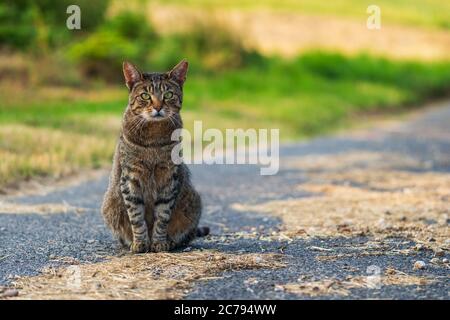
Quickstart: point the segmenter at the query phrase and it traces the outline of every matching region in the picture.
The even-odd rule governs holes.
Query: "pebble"
[[[441,262],[442,261],[438,258],[432,258],[430,261],[430,263],[435,264],[440,264]]]
[[[441,256],[439,257],[444,256],[444,251],[441,249],[436,249],[435,252],[435,256]]]
[[[275,285],[274,290],[275,291],[284,291],[284,287],[280,285]]]
[[[254,262],[258,264],[263,262],[264,260],[260,257],[258,256],[254,258]]]
[[[421,260],[417,261],[414,264],[413,269],[415,270],[419,270],[424,269],[426,265],[424,261],[419,261]]]
[[[3,297],[14,297],[18,296],[19,293],[18,290],[14,289],[7,289],[0,295]]]
[[[417,245],[413,248],[418,251],[423,250],[424,246],[421,244],[415,244]]]
[[[446,258],[443,258],[442,261],[443,263],[447,263],[450,261]]]
[[[88,244],[92,244],[96,241],[94,239],[90,239],[88,240],[87,241]]]

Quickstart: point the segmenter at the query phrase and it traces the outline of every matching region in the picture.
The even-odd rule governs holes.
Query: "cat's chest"
[[[154,194],[163,189],[170,184],[173,174],[174,170],[174,166],[168,164],[162,163],[160,164],[156,164],[146,165],[142,173],[142,179],[141,183],[147,190],[147,192]]]

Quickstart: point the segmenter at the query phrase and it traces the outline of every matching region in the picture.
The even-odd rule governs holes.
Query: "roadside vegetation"
[[[0,15],[7,17],[0,25],[0,160],[0,186],[39,176],[62,176],[88,168],[99,168],[109,166],[120,127],[120,119],[127,102],[127,91],[123,83],[121,65],[124,59],[130,60],[145,70],[167,70],[184,57],[190,61],[189,77],[186,83],[183,115],[185,126],[190,130],[194,120],[203,120],[203,128],[280,128],[281,139],[287,140],[307,137],[328,132],[353,123],[355,116],[371,113],[391,113],[417,106],[428,100],[446,96],[450,93],[450,61],[437,62],[393,61],[364,54],[350,57],[337,53],[311,51],[289,60],[274,56],[269,57],[245,48],[233,35],[216,25],[199,25],[188,33],[163,35],[157,32],[141,13],[123,11],[113,16],[102,15],[109,1],[86,2],[98,14],[85,18],[89,27],[75,34],[60,30],[57,17],[46,5],[46,1],[26,2],[28,10],[18,12],[17,3],[8,1],[0,6]],[[23,23],[13,29],[14,18]]]
[[[379,0],[375,2],[368,0],[348,0],[326,1],[304,0],[262,0],[258,1],[246,0],[217,0],[213,1],[203,0],[159,0],[158,3],[195,8],[202,8],[251,10],[255,9],[272,10],[294,12],[301,14],[312,15],[338,16],[357,20],[361,18],[361,12],[365,12],[367,6],[375,4],[382,9],[383,23],[408,25],[412,26],[446,30],[450,29],[450,5],[448,2],[439,0],[416,0],[402,1]]]

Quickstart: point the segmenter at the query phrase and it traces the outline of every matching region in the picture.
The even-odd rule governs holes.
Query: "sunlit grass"
[[[61,130],[45,128],[39,128],[17,124],[1,125],[0,130],[0,185],[4,185],[17,180],[21,180],[37,176],[51,175],[56,177],[70,174],[85,168],[99,168],[109,164],[114,146],[113,139],[92,135],[78,134]]]
[[[204,8],[247,9],[260,9],[281,10],[303,14],[318,14],[338,17],[349,18],[365,22],[368,16],[366,12],[367,7],[374,4],[380,7],[382,16],[382,22],[408,25],[418,27],[427,27],[445,29],[450,29],[450,4],[448,1],[434,0],[399,0],[395,1],[387,0],[379,0],[375,2],[368,0],[344,0],[326,1],[304,0],[262,0],[258,1],[246,0],[167,0],[159,2],[162,4],[173,4],[181,6],[186,6],[206,9]]]
[[[185,85],[185,99],[182,111],[185,127],[192,130],[194,120],[202,120],[204,128],[217,128],[223,130],[227,128],[279,128],[282,140],[296,139],[324,133],[349,125],[355,114],[371,112],[390,112],[404,109],[409,106],[417,106],[429,99],[449,94],[450,80],[450,63],[428,63],[396,62],[365,56],[349,58],[334,54],[311,53],[290,61],[274,58],[265,58],[252,62],[246,67],[214,74],[193,71]],[[0,89],[0,180],[0,185],[38,175],[49,175],[60,176],[87,168],[96,168],[110,165],[115,143],[120,130],[121,116],[127,102],[127,89],[123,86],[108,86],[73,89],[63,88],[24,88],[14,90],[6,86]]]

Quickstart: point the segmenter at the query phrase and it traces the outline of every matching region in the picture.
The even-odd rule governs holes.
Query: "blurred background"
[[[163,1],[73,0],[3,0],[0,4],[0,189],[24,180],[45,176],[59,177],[94,168],[109,167],[120,127],[120,119],[127,102],[127,90],[123,83],[121,64],[123,60],[129,60],[145,71],[166,71],[184,57],[190,61],[183,113],[185,126],[191,129],[194,120],[203,120],[203,128],[279,128],[283,141],[299,139],[325,133],[363,121],[373,116],[383,116],[423,106],[427,101],[450,96],[450,2],[440,0],[378,1],[352,0],[320,1],[312,0],[167,0]],[[67,7],[75,3],[81,8],[81,30],[70,30],[66,27]],[[373,3],[381,8],[381,30],[370,30],[365,26],[369,15],[366,10]]]

